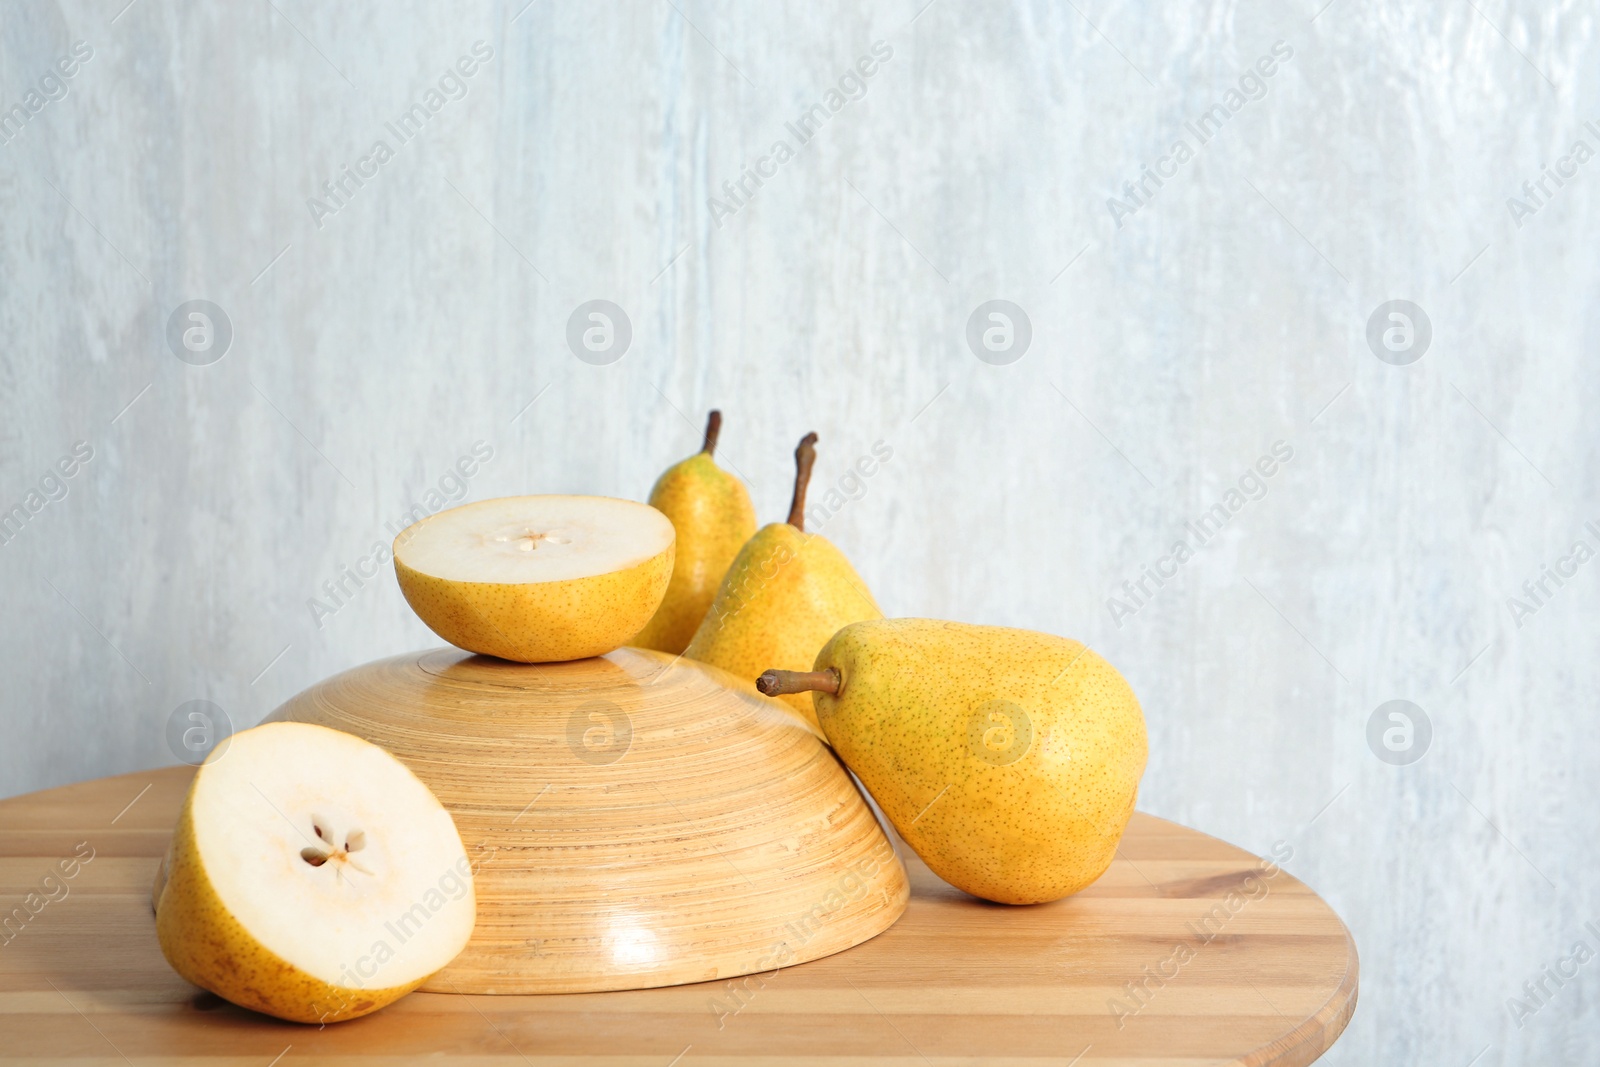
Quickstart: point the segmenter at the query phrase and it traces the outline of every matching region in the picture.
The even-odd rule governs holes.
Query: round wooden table
[[[1017,908],[983,903],[943,884],[897,841],[914,887],[908,911],[889,931],[849,951],[767,975],[642,991],[503,997],[417,993],[374,1015],[323,1028],[286,1023],[233,1007],[188,985],[167,967],[156,942],[149,889],[192,772],[178,766],[47,790],[0,803],[0,1063],[259,1065],[428,1062],[497,1065],[890,1064],[1203,1064],[1304,1065],[1326,1052],[1353,1014],[1357,990],[1356,946],[1336,913],[1294,877],[1226,843],[1159,818],[1136,813],[1110,870],[1085,892],[1053,904]]]

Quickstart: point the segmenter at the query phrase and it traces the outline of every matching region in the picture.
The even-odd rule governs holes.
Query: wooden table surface
[[[0,1063],[255,1065],[428,1062],[477,1065],[560,1064],[690,1067],[694,1064],[981,1064],[1302,1065],[1317,1059],[1338,1036],[1354,1011],[1357,988],[1356,946],[1327,904],[1289,875],[1226,843],[1158,818],[1136,813],[1112,869],[1087,891],[1055,904],[1014,908],[980,902],[943,884],[901,846],[914,888],[909,910],[889,931],[849,951],[770,975],[626,993],[499,997],[417,993],[370,1017],[322,1028],[285,1023],[236,1008],[183,982],[167,967],[157,946],[148,890],[192,771],[177,767],[98,780],[0,801],[0,921],[11,918],[0,940]],[[74,878],[62,878],[59,860],[78,858]]]

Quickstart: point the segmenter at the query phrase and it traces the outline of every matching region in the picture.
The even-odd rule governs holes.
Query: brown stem
[[[714,451],[719,437],[722,419],[720,410],[712,410],[709,414],[705,431],[703,447],[701,451],[710,456]]]
[[[820,671],[798,672],[772,669],[765,672],[756,680],[756,687],[763,695],[774,696],[815,691],[837,697],[841,684],[840,673],[832,667]]]
[[[819,436],[814,432],[810,432],[801,440],[795,452],[796,466],[796,477],[790,511],[787,520],[788,524],[803,532],[804,528],[804,508],[807,489],[815,459],[815,445]]]

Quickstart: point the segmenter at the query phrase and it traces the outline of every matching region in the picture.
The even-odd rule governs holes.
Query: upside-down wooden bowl
[[[785,706],[719,670],[646,650],[623,648],[599,658],[556,664],[517,664],[445,648],[377,661],[323,681],[283,704],[270,718],[317,723],[365,737],[405,762],[452,813],[475,869],[478,921],[468,948],[423,988],[458,993],[560,993],[654,987],[769,971],[847,949],[889,928],[907,906],[907,874],[850,776],[810,726]]]

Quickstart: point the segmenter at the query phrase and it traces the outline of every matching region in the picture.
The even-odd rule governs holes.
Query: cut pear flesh
[[[449,509],[415,523],[398,536],[394,546],[395,574],[412,610],[438,635],[460,648],[522,662],[554,662],[601,655],[623,645],[642,630],[660,604],[670,580],[675,552],[675,530],[664,514],[645,504],[605,497],[542,495],[493,499]]]
[[[270,723],[232,736],[198,771],[180,816],[156,901],[158,938],[165,957],[182,977],[240,1006],[301,1022],[333,1022],[369,1013],[403,996],[451,961],[469,941],[477,914],[471,866],[452,818],[425,785],[392,755],[363,739],[325,727],[299,723]]]

